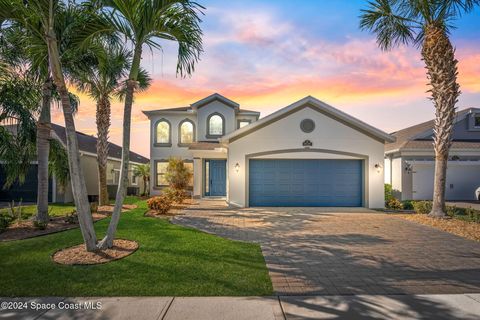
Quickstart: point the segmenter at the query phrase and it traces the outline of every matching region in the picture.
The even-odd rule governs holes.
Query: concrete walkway
[[[239,297],[130,297],[106,298],[26,298],[16,299],[0,298],[0,302],[26,303],[21,310],[0,310],[0,319],[46,320],[51,319],[106,319],[125,320],[130,319],[143,320],[269,320],[326,319],[390,319],[421,319],[450,320],[454,319],[477,320],[480,316],[480,294],[463,294],[461,295],[390,295],[319,296]],[[91,310],[93,305],[97,310]]]
[[[176,216],[171,222],[191,227],[231,239],[259,243],[261,247],[276,294],[281,296],[292,295],[304,296],[333,295],[460,294],[467,293],[480,293],[480,243],[462,238],[430,227],[405,220],[392,215],[361,208],[257,208],[235,209],[220,206],[217,202],[202,201],[196,206],[184,211],[184,215]]]

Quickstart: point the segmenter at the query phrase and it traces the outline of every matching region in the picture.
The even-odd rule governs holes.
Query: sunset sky
[[[311,95],[385,131],[390,132],[434,117],[433,105],[427,98],[426,77],[419,50],[413,47],[401,47],[390,52],[382,52],[378,48],[372,35],[359,30],[359,14],[366,1],[356,0],[303,0],[299,1],[283,0],[268,1],[250,0],[198,0],[206,9],[201,26],[204,32],[204,53],[191,78],[182,79],[176,77],[176,45],[165,42],[163,52],[145,50],[142,63],[154,80],[150,89],[136,98],[133,111],[132,140],[132,150],[149,157],[149,121],[140,111],[185,106],[213,93],[217,92],[239,103],[241,107],[260,111],[262,117],[299,99]],[[461,85],[462,95],[458,104],[459,109],[473,106],[480,107],[480,9],[454,22],[457,27],[451,35],[459,62],[459,81]],[[76,117],[76,130],[95,135],[95,103],[86,96],[80,94],[81,102],[79,112]],[[114,102],[112,113],[111,141],[121,145],[122,117],[123,103]],[[63,116],[57,111],[54,115],[54,122],[63,124]]]

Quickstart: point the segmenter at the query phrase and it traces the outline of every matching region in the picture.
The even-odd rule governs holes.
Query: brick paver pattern
[[[415,294],[456,293],[480,293],[480,243],[458,237],[442,231],[401,219],[391,215],[363,209],[327,208],[256,208],[236,209],[228,208],[220,201],[200,201],[199,205],[191,207],[172,219],[173,223],[191,227],[230,239],[260,243],[276,294],[283,295]]]

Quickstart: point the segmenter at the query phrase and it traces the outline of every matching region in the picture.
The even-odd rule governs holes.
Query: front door
[[[226,160],[207,160],[208,172],[208,181],[207,179],[208,186],[206,194],[208,196],[226,196]]]

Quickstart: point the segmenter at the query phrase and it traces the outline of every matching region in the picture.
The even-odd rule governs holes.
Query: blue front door
[[[208,172],[208,178],[207,182],[208,184],[208,188],[206,188],[206,196],[226,196],[226,160],[207,160]]]

